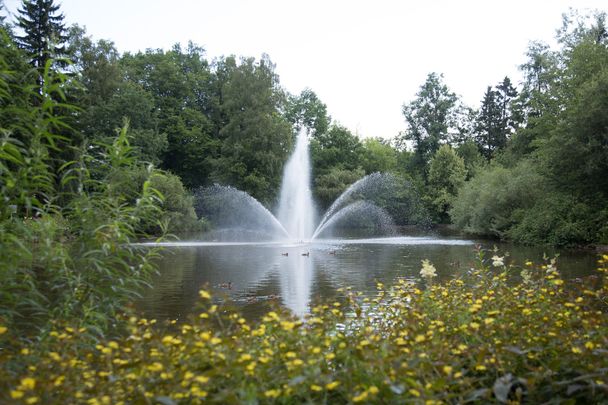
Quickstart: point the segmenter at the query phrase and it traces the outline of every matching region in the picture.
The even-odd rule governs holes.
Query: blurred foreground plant
[[[73,161],[59,162],[60,144],[65,148],[68,140],[63,134],[68,128],[66,116],[75,108],[65,103],[65,90],[69,85],[67,77],[50,69],[52,61],[47,64],[41,88],[20,83],[29,79],[10,70],[3,53],[6,49],[0,50],[0,112],[5,114],[0,132],[0,323],[11,330],[13,338],[37,340],[44,337],[53,322],[67,320],[87,328],[87,332],[100,335],[113,323],[117,312],[132,300],[138,289],[153,268],[150,261],[156,254],[156,250],[144,249],[131,245],[142,222],[152,223],[158,216],[163,196],[151,186],[150,179],[157,172],[152,168],[147,169],[147,177],[132,203],[125,196],[113,192],[115,182],[110,181],[111,177],[140,165],[132,156],[125,126],[111,145],[101,145],[94,155],[88,147],[80,150]],[[97,178],[90,175],[91,166],[104,167]],[[17,105],[14,100],[21,92],[23,103]]]

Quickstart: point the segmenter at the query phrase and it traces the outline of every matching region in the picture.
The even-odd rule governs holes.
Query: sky
[[[517,66],[525,62],[525,52],[530,40],[540,40],[551,44],[556,30],[561,26],[562,16],[571,7],[581,11],[597,9],[608,10],[605,0],[514,0],[508,1],[482,0],[391,0],[197,0],[64,0],[58,2],[68,25],[75,23],[85,27],[93,39],[111,39],[120,52],[158,48],[169,49],[175,43],[186,44],[190,40],[206,49],[208,59],[230,55],[259,57],[265,52],[275,64],[281,85],[295,95],[307,88],[311,88],[327,106],[332,119],[362,137],[392,138],[405,129],[402,106],[412,100],[430,72],[442,73],[446,84],[468,105],[477,108],[488,85],[495,85],[508,75],[516,84],[522,79]],[[20,4],[20,0],[5,0],[6,9],[14,13]]]

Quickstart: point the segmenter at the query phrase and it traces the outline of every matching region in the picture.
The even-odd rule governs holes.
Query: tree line
[[[170,198],[164,207],[173,213],[175,230],[203,227],[193,215],[188,190],[217,183],[228,184],[246,191],[271,209],[276,205],[283,165],[294,145],[294,133],[303,126],[310,131],[313,168],[313,192],[321,209],[326,208],[346,187],[363,176],[377,171],[392,172],[410,184],[434,223],[452,223],[465,232],[525,242],[565,245],[607,242],[605,191],[607,175],[605,82],[607,46],[604,12],[581,17],[574,12],[566,16],[557,36],[559,48],[555,50],[540,42],[531,42],[521,69],[524,79],[518,86],[507,76],[486,87],[477,109],[466,106],[444,81],[441,73],[430,73],[413,100],[403,104],[405,130],[393,139],[359,138],[330,117],[326,106],[310,88],[293,95],[282,88],[271,59],[229,56],[208,60],[203,48],[194,44],[120,54],[110,40],[94,40],[80,26],[65,27],[58,7],[53,0],[24,1],[13,24],[3,21],[13,71],[26,72],[29,66],[38,72],[33,85],[42,86],[45,67],[66,75],[61,88],[67,105],[78,107],[60,112],[66,124],[61,129],[58,149],[49,151],[53,167],[60,167],[86,149],[94,151],[98,144],[109,144],[128,121],[130,145],[140,165],[125,176],[132,186],[143,182],[146,161],[163,170],[167,179],[161,187]],[[396,223],[407,224],[413,220],[397,213]],[[16,129],[12,134],[22,142]]]
[[[588,15],[564,14],[563,25],[557,32],[558,50],[539,42],[532,42],[526,53],[527,60],[520,66],[525,81],[517,89],[507,77],[487,89],[477,110],[464,107],[443,82],[441,75],[431,73],[413,101],[404,105],[403,111],[408,126],[401,136],[402,142],[412,142],[414,151],[409,160],[410,171],[419,177],[429,208],[439,222],[452,222],[460,229],[470,233],[507,239],[530,244],[577,245],[608,242],[608,91],[608,33],[605,23],[606,14],[598,12]]]

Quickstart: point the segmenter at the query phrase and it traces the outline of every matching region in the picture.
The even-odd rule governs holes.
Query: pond
[[[448,279],[470,269],[476,261],[476,244],[485,249],[498,248],[501,256],[508,254],[505,262],[523,266],[528,259],[540,264],[545,256],[552,257],[558,253],[558,269],[566,279],[593,274],[597,258],[595,252],[558,250],[545,247],[529,247],[497,243],[493,241],[465,239],[452,235],[431,234],[423,236],[401,236],[386,238],[316,240],[312,243],[284,243],[262,242],[233,243],[190,241],[171,243],[166,247],[159,265],[160,271],[152,280],[152,288],[146,289],[136,306],[147,317],[162,320],[184,320],[195,311],[200,288],[208,288],[217,297],[224,297],[234,302],[247,319],[256,319],[275,305],[286,307],[298,316],[306,315],[312,305],[342,296],[337,290],[346,286],[370,295],[375,292],[377,281],[388,285],[400,278],[418,280],[422,259],[429,259],[436,267],[439,279]],[[495,253],[487,252],[489,258]]]

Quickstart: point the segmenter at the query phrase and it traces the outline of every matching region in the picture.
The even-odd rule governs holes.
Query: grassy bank
[[[124,320],[128,331],[123,337],[91,343],[86,330],[59,325],[38,343],[13,345],[11,330],[0,328],[0,364],[0,403],[302,403],[385,403],[524,402],[535,403],[561,399],[588,403],[608,400],[608,317],[606,313],[608,290],[608,254],[600,257],[597,275],[576,283],[562,281],[555,263],[503,266],[501,257],[485,258],[481,254],[477,268],[444,284],[433,284],[433,266],[425,264],[419,284],[399,279],[393,286],[379,285],[377,295],[371,299],[345,289],[343,301],[316,307],[304,321],[277,310],[267,314],[262,321],[253,325],[202,290],[199,315],[187,324],[159,327],[154,321],[132,317]]]

